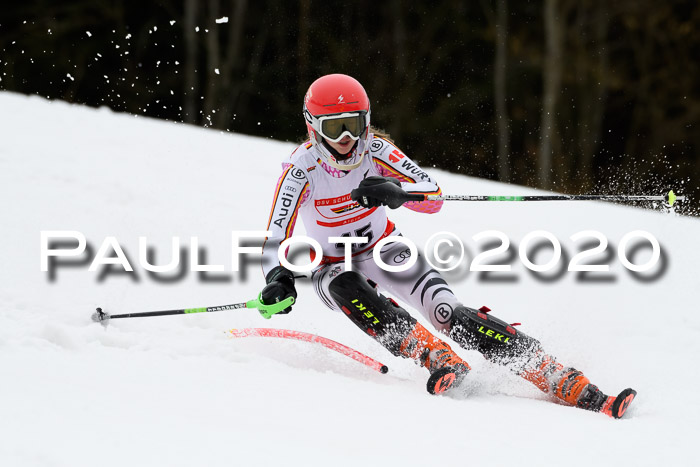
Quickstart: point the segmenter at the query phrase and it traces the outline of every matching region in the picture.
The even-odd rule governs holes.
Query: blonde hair
[[[392,143],[393,144],[395,143],[393,139],[391,137],[389,133],[382,129],[370,125],[370,127],[369,131],[375,135],[377,137],[379,137],[388,141]]]

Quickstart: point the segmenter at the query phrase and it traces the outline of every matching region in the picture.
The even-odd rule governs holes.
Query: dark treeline
[[[373,124],[389,131],[403,149],[424,166],[568,192],[659,193],[669,187],[700,200],[700,132],[697,125],[700,114],[700,4],[696,0],[659,2],[651,0],[499,0],[420,2],[396,0],[343,2],[310,0],[288,1],[206,0],[137,1],[47,0],[12,4],[0,12],[0,89],[33,94],[153,117],[296,142],[305,130],[301,116],[302,97],[310,82],[321,75],[338,71],[352,75],[364,84],[372,100]]]

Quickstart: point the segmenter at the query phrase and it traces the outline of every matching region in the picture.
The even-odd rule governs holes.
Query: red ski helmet
[[[331,166],[343,170],[349,170],[359,167],[363,156],[368,148],[369,127],[370,123],[370,105],[368,97],[362,85],[352,77],[342,74],[331,74],[320,77],[312,83],[307,92],[304,101],[303,113],[311,143],[320,150]],[[333,142],[339,141],[346,136],[350,136],[354,140],[360,140],[353,151],[347,159],[358,159],[353,163],[340,164],[337,158],[322,143],[323,139]]]

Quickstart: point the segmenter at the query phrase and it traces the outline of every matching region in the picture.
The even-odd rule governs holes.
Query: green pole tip
[[[676,200],[676,196],[672,189],[670,190],[666,197],[667,204],[670,206],[673,206]]]

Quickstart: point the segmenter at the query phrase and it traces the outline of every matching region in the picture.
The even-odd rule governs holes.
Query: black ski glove
[[[408,193],[403,190],[398,180],[390,177],[371,176],[364,179],[357,188],[352,190],[351,195],[352,200],[357,202],[362,206],[366,208],[372,208],[385,205],[392,209],[396,209],[406,202],[411,200]]]
[[[267,284],[261,292],[261,297],[263,304],[270,305],[281,301],[291,296],[297,299],[297,293],[294,284],[294,278],[293,273],[281,266],[277,266],[270,271],[266,278]],[[283,314],[289,313],[292,310],[291,306],[278,313]]]

